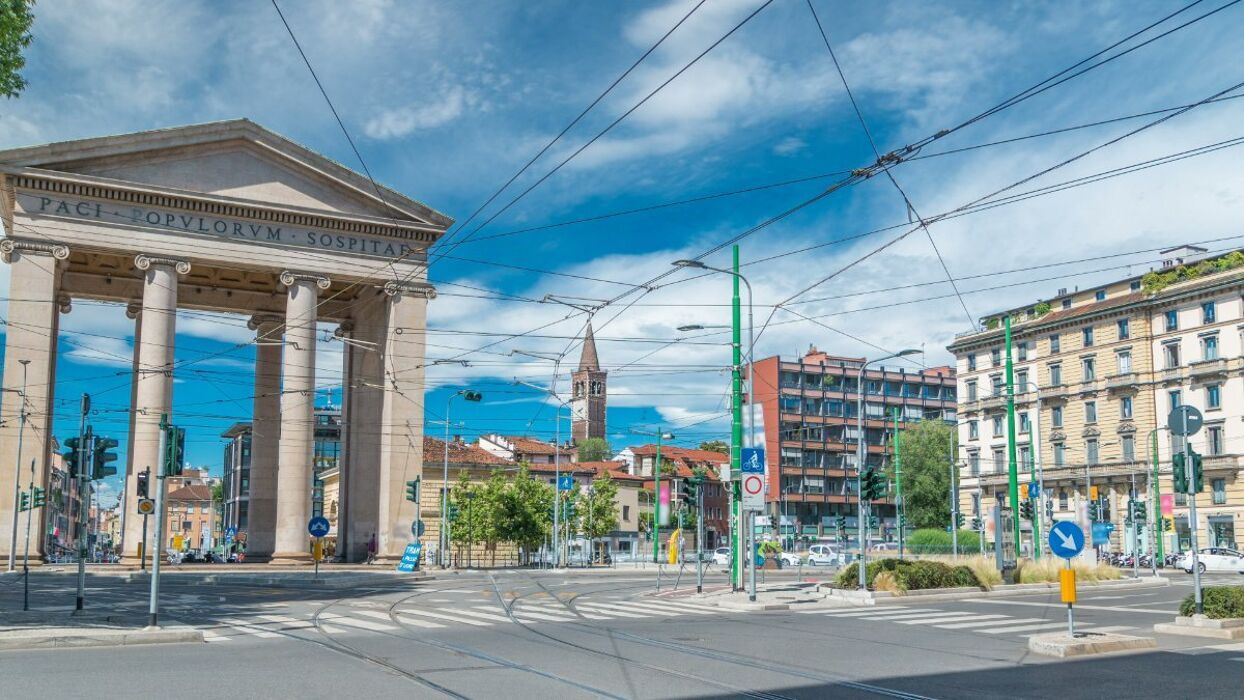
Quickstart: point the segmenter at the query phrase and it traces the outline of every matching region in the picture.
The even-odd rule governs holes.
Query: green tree
[[[525,557],[529,559],[532,552],[539,549],[551,531],[552,522],[553,488],[547,483],[531,478],[527,463],[523,463],[505,492],[499,512],[499,520],[502,538],[513,542],[522,548]]]
[[[581,462],[587,462],[604,461],[610,459],[613,455],[611,448],[608,442],[602,438],[588,438],[578,445],[578,460]]]
[[[729,454],[729,446],[727,442],[720,440],[712,440],[700,443],[699,448],[701,450],[716,452],[724,454]]]
[[[607,536],[618,527],[616,504],[618,486],[606,471],[602,476],[594,480],[590,491],[582,503],[583,531],[588,538],[595,540]],[[601,558],[598,551],[597,558]]]
[[[8,98],[16,98],[28,84],[19,73],[25,65],[23,50],[31,44],[33,37],[29,31],[34,19],[30,10],[34,0],[0,0],[0,93]]]
[[[915,424],[901,429],[902,492],[906,519],[909,526],[915,528],[944,528],[950,524],[950,473],[952,453],[952,443],[955,427],[940,420],[923,420]],[[891,481],[894,477],[892,464],[889,469]]]
[[[491,565],[496,565],[497,543],[505,538],[506,508],[506,497],[511,485],[510,480],[498,470],[494,470],[489,480],[482,485],[473,506],[479,510],[478,535],[491,557]]]

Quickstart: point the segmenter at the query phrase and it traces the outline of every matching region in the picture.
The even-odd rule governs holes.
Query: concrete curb
[[[1156,648],[1156,638],[1113,634],[1086,633],[1082,636],[1071,637],[1064,633],[1033,635],[1029,639],[1028,649],[1034,653],[1061,658],[1082,656],[1133,650]]]
[[[1173,623],[1159,623],[1154,625],[1154,631],[1159,633],[1229,640],[1244,639],[1244,619],[1237,618],[1229,619],[1210,619],[1203,615],[1177,616]]]
[[[31,650],[57,648],[73,648],[183,643],[201,643],[205,640],[200,630],[185,628],[137,629],[99,628],[46,628],[0,631],[0,650]]]
[[[310,572],[275,573],[268,575],[258,575],[246,573],[223,573],[167,572],[161,571],[161,583],[203,586],[243,586],[306,589],[328,589],[349,588],[370,584],[385,584],[397,581],[412,583],[433,580],[431,575],[384,573],[323,573],[317,578]],[[149,574],[138,572],[115,576],[123,583],[148,585],[151,578]]]
[[[995,586],[992,590],[974,589],[932,589],[921,591],[910,591],[902,595],[885,592],[849,590],[831,588],[822,584],[817,589],[824,593],[826,601],[838,601],[838,606],[870,606],[886,604],[897,604],[912,601],[941,601],[1026,595],[1046,591],[1053,592],[1058,590],[1059,583],[1037,583]],[[1161,577],[1146,577],[1139,579],[1125,579],[1077,584],[1086,589],[1164,587],[1172,584]]]

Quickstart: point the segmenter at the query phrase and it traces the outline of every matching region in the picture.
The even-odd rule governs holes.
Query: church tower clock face
[[[583,421],[587,420],[588,414],[588,408],[586,399],[581,398],[570,401],[570,405],[572,421]]]

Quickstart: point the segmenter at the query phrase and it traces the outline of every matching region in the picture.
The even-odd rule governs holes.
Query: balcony
[[[1005,408],[1007,403],[1007,398],[1004,393],[986,395],[980,402],[981,409],[985,411],[996,410],[1001,410]]]
[[[1183,376],[1183,367],[1173,367],[1161,370],[1158,381],[1165,382],[1180,382]]]
[[[1220,377],[1225,378],[1228,372],[1228,360],[1224,358],[1211,359],[1193,363],[1188,368],[1189,378],[1193,381],[1202,380],[1206,380]]]
[[[1058,385],[1049,385],[1041,388],[1041,396],[1043,401],[1050,400],[1065,400],[1069,392],[1068,385],[1059,383]]]
[[[1135,389],[1139,381],[1139,374],[1134,372],[1117,374],[1107,377],[1106,384],[1106,388],[1111,391],[1115,391]]]

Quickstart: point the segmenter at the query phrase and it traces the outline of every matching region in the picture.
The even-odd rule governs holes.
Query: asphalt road
[[[644,570],[609,573],[511,572],[446,576],[416,584],[402,581],[360,589],[323,591],[215,586],[166,586],[165,618],[205,629],[207,644],[0,653],[6,697],[37,693],[45,697],[311,698],[333,697],[606,698],[723,697],[785,698],[924,697],[951,698],[1034,697],[1162,697],[1237,698],[1244,695],[1244,644],[1159,635],[1159,650],[1065,662],[1029,654],[1026,635],[1061,629],[1067,612],[1052,594],[947,603],[908,602],[861,611],[802,606],[789,611],[726,612],[685,597],[654,597],[654,573]],[[1174,574],[1171,586],[1082,593],[1076,614],[1078,628],[1152,634],[1152,623],[1170,620],[1181,598],[1191,593],[1191,577]],[[93,609],[145,611],[146,586],[93,578],[86,604]],[[36,607],[64,608],[73,606],[73,577],[36,577],[31,599]],[[20,605],[20,585],[6,584],[0,592],[0,607]],[[1209,576],[1208,584],[1244,585],[1244,576]]]

